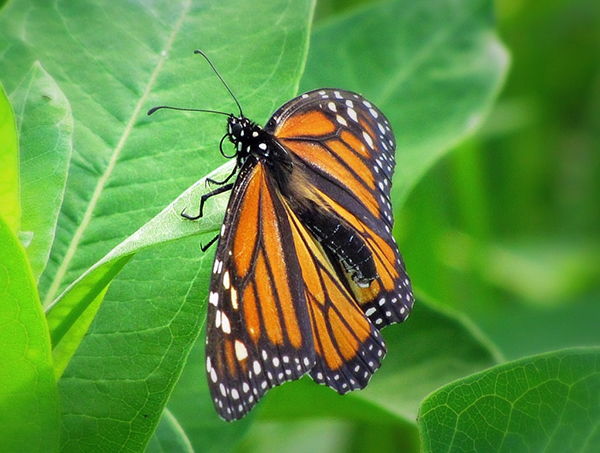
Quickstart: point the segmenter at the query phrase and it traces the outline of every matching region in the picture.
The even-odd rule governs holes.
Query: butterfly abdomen
[[[328,255],[332,256],[332,261],[339,262],[343,268],[360,287],[367,287],[377,276],[377,272],[371,251],[359,234],[346,222],[341,218],[333,214],[327,206],[320,206],[311,200],[306,200],[300,204],[296,198],[295,202],[289,202],[293,207],[295,213],[320,244]]]

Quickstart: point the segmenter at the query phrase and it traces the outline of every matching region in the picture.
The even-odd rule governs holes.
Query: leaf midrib
[[[106,168],[104,172],[99,178],[82,220],[72,237],[64,257],[54,276],[50,287],[43,302],[43,306],[48,306],[54,299],[59,290],[70,264],[74,257],[85,231],[91,222],[94,210],[113,171],[118,161],[120,155],[129,137],[141,110],[146,101],[163,66],[178,34],[191,7],[191,0],[188,1],[180,17],[169,38],[158,62],[150,78],[142,95],[138,101],[132,114],[124,129],[117,145],[114,150]]]

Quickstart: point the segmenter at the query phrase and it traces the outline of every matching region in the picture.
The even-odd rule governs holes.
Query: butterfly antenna
[[[157,110],[164,109],[183,111],[203,112],[219,114],[227,116],[231,116],[231,114],[224,112],[212,110],[203,109],[189,108],[185,108],[169,106],[157,106],[149,110],[147,114],[151,115],[157,111]]]
[[[203,51],[199,50],[195,50],[194,53],[202,55],[211,67],[215,73],[221,81],[232,97],[237,105],[238,108],[240,113],[240,116],[243,116],[243,112],[240,104],[236,97],[228,85],[215,67],[214,65],[209,58]]]

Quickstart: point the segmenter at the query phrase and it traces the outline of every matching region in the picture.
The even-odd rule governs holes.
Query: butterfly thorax
[[[255,157],[256,159],[265,163],[270,167],[272,174],[277,181],[281,188],[287,184],[288,177],[292,169],[292,163],[291,158],[287,152],[279,143],[273,135],[267,132],[260,126],[242,115],[238,117],[231,115],[228,120],[227,136],[234,145],[236,150],[235,156],[237,159],[238,167],[241,168],[249,156]]]

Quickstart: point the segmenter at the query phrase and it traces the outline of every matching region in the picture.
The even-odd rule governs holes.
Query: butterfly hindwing
[[[313,332],[316,355],[316,364],[309,374],[316,382],[327,385],[342,394],[365,387],[373,374],[379,367],[386,352],[386,346],[380,333],[367,318],[336,272],[321,246],[288,206],[288,213],[292,230],[294,247],[299,260]]]
[[[221,417],[227,420],[240,418],[251,409],[267,390],[286,381],[297,379],[313,367],[315,360],[312,330],[297,258],[289,244],[293,241],[290,226],[281,200],[263,164],[249,159],[239,173],[227,210],[215,258],[210,286],[207,320],[206,368],[209,385],[214,404]]]

